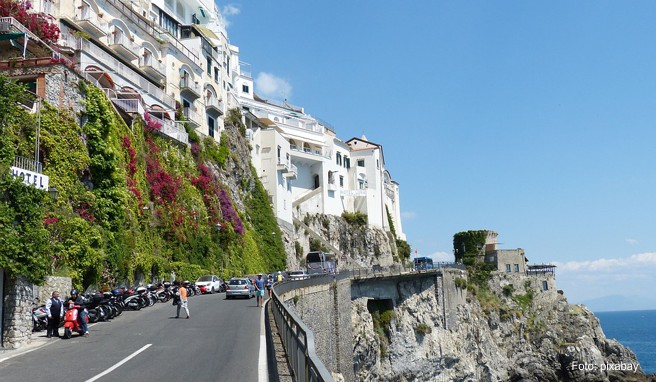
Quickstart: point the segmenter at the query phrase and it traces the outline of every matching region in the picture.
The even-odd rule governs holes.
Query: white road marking
[[[262,312],[261,316],[260,339],[259,358],[258,367],[259,375],[258,382],[268,382],[268,376],[267,353],[266,348],[265,311],[267,308],[265,302],[265,307],[261,308]]]
[[[101,373],[92,378],[84,382],[93,382],[110,373],[127,362],[128,361],[136,356],[151,346],[153,344],[148,344],[143,347],[122,360],[120,362]]]

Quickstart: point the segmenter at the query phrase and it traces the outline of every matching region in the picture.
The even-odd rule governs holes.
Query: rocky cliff
[[[561,291],[553,289],[544,290],[542,282],[534,276],[517,276],[502,274],[493,274],[485,293],[472,287],[464,278],[455,281],[464,297],[454,307],[445,304],[436,288],[421,286],[421,280],[398,283],[398,299],[389,311],[372,310],[371,300],[366,298],[354,299],[352,311],[355,379],[361,381],[620,381],[644,381],[656,379],[644,376],[633,353],[614,340],[606,338],[596,317],[584,306],[569,304]],[[547,285],[554,285],[553,277]],[[446,317],[453,315],[453,322]]]
[[[309,214],[294,224],[294,238],[288,242],[294,241],[295,247],[287,259],[289,269],[298,269],[302,268],[304,256],[308,252],[313,249],[311,245],[312,240],[320,237],[321,244],[326,252],[334,252],[347,258],[346,262],[342,261],[341,266],[354,267],[370,267],[374,265],[389,266],[395,263],[396,250],[386,232],[380,228],[349,223],[343,217],[319,214]]]

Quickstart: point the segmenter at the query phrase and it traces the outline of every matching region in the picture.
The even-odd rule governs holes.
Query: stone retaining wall
[[[22,276],[15,278],[5,274],[5,285],[4,308],[2,346],[8,349],[15,349],[23,346],[31,342],[32,328],[32,320],[31,315],[32,311],[33,289],[33,284],[30,283]]]
[[[43,285],[38,287],[38,297],[41,304],[45,304],[47,300],[51,298],[52,292],[56,290],[60,292],[60,297],[62,300],[68,296],[72,287],[72,282],[70,277],[65,277],[47,276]]]

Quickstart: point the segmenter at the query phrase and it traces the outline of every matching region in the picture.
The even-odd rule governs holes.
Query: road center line
[[[148,344],[143,347],[122,360],[120,362],[94,377],[85,381],[86,382],[93,382],[110,373],[127,362],[128,361],[136,356],[151,346],[153,344]]]

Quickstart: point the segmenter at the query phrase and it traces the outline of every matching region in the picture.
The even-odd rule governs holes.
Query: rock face
[[[396,249],[392,247],[390,240],[385,231],[377,227],[355,226],[348,223],[343,217],[319,214],[310,214],[303,217],[303,222],[315,233],[320,236],[329,244],[348,257],[348,266],[370,267],[374,265],[387,266],[393,265]],[[303,255],[310,251],[310,241],[312,237],[305,227],[295,224],[296,240],[302,248]],[[288,259],[288,264],[300,264],[303,256],[296,256],[296,258]],[[328,247],[329,252],[333,251]]]
[[[552,289],[545,290],[535,277],[495,274],[490,282],[490,292],[485,298],[468,294],[466,302],[455,306],[455,325],[446,329],[446,309],[451,309],[440,301],[435,289],[419,288],[412,282],[399,283],[399,300],[394,303],[391,323],[382,331],[379,319],[369,311],[367,298],[354,299],[352,310],[354,362],[357,381],[617,381],[644,381],[653,380],[643,374],[633,353],[614,340],[606,339],[598,320],[585,306],[568,304],[562,293]]]

